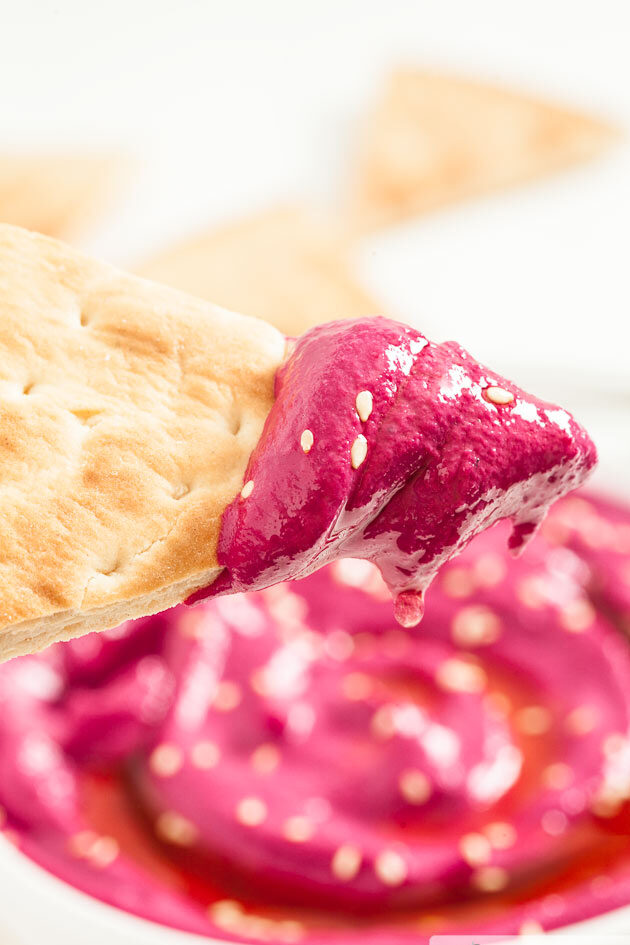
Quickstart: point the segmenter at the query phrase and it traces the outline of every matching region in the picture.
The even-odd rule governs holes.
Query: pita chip
[[[307,211],[296,207],[279,207],[224,226],[167,250],[141,264],[136,270],[141,275],[173,286],[228,308],[266,320],[287,334],[296,335],[324,321],[376,314],[380,308],[356,282],[350,271],[347,242],[335,228],[317,219]]]
[[[113,157],[56,155],[0,155],[0,221],[33,230],[54,237],[69,237],[83,229],[105,208],[108,199],[122,175],[124,161]]]
[[[602,120],[504,88],[453,76],[402,68],[391,76],[381,98],[369,117],[354,179],[351,212],[360,231],[431,211],[444,205],[525,182],[599,155],[618,135]]]
[[[83,256],[62,243],[0,223],[0,613],[0,660],[93,630],[116,626],[126,619],[166,609],[212,581],[218,573],[217,548],[222,513],[240,491],[246,466],[272,405],[275,374],[285,355],[286,338],[269,324],[226,311],[168,288],[126,274]]]

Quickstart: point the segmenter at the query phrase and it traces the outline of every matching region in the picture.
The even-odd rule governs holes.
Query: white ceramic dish
[[[97,901],[65,884],[30,861],[5,840],[0,837],[0,899],[2,916],[11,916],[12,938],[5,939],[0,927],[0,944],[9,945],[24,945],[226,945],[223,941],[166,928],[136,917]],[[630,905],[575,925],[549,933],[546,937],[559,938],[571,932],[585,937],[582,941],[600,942],[603,935],[614,935],[614,941],[630,941]]]

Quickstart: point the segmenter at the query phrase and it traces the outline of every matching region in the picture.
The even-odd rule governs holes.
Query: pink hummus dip
[[[361,561],[340,560],[305,579],[248,595],[224,597],[191,609],[185,607],[8,663],[0,669],[0,795],[7,834],[35,861],[80,890],[158,923],[231,941],[389,945],[424,942],[435,932],[509,933],[561,926],[630,902],[630,685],[630,511],[614,504],[580,494],[559,502],[519,560],[504,555],[507,527],[502,524],[476,538],[458,560],[443,567],[431,590],[425,618],[416,632],[403,631],[393,622],[389,595],[376,567]]]
[[[237,498],[224,515],[219,553],[224,570],[217,582],[195,598],[212,598],[0,666],[0,793],[5,833],[32,859],[81,891],[157,923],[229,941],[345,945],[400,945],[423,942],[436,933],[508,933],[556,927],[630,901],[630,856],[628,849],[630,778],[630,513],[624,508],[582,495],[563,499],[535,535],[550,503],[582,482],[595,460],[594,445],[566,411],[532,397],[475,361],[456,344],[434,345],[411,328],[383,319],[326,325],[299,338],[277,380],[277,398]],[[530,541],[519,560],[505,553]]]

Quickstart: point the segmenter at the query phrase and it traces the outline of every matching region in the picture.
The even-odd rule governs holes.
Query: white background
[[[341,192],[358,121],[388,69],[399,64],[439,67],[511,84],[592,111],[630,130],[630,3],[626,0],[180,0],[64,0],[0,0],[0,148],[121,149],[136,155],[139,169],[124,199],[85,247],[123,265],[196,228],[285,199],[306,199],[332,206]],[[357,268],[387,312],[413,320],[437,340],[455,337],[498,370],[573,408],[594,432],[602,458],[601,482],[630,492],[630,148],[627,141],[598,161],[530,186],[437,213],[364,242],[357,248]],[[46,945],[57,945],[53,922]]]

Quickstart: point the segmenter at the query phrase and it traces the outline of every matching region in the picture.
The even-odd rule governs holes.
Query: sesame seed
[[[566,727],[573,735],[586,735],[593,731],[597,724],[599,715],[598,711],[595,706],[583,705],[576,708],[566,717]]]
[[[251,756],[251,763],[253,768],[260,774],[268,774],[276,769],[280,761],[280,753],[277,747],[270,743],[264,743],[256,748]]]
[[[499,618],[490,608],[479,605],[471,605],[460,609],[455,616],[452,623],[451,634],[454,641],[460,646],[476,646],[489,645],[497,640],[501,632],[501,622]]]
[[[288,732],[302,740],[309,737],[316,721],[316,712],[312,705],[306,702],[297,702],[291,706],[287,715],[286,722]]]
[[[164,743],[159,745],[154,749],[149,758],[149,765],[153,773],[160,777],[169,777],[174,775],[181,769],[183,762],[183,755],[180,749],[176,745]]]
[[[297,920],[283,920],[275,924],[275,935],[279,941],[288,945],[293,945],[301,940],[304,935],[304,927],[302,923]]]
[[[243,915],[243,907],[239,902],[232,900],[220,900],[211,904],[208,910],[209,917],[218,927],[227,931],[233,930],[239,925]]]
[[[208,741],[200,741],[191,748],[191,761],[193,766],[201,770],[210,770],[216,766],[220,757],[220,751],[218,747],[215,743]]]
[[[475,871],[472,876],[471,881],[472,885],[481,892],[491,893],[503,890],[507,885],[509,881],[509,874],[503,868],[495,866],[485,866]]]
[[[263,916],[254,914],[246,914],[242,918],[236,930],[239,935],[252,939],[265,942],[271,942],[274,937],[275,923],[273,920]]]
[[[18,831],[10,828],[5,828],[2,832],[2,836],[5,841],[11,844],[15,848],[19,849],[21,845],[21,836]]]
[[[239,822],[246,826],[258,826],[263,823],[267,815],[267,808],[265,803],[260,798],[254,797],[244,797],[238,804],[236,810],[236,817]]]
[[[219,683],[215,697],[212,704],[213,708],[221,712],[229,712],[236,708],[240,703],[242,696],[240,687],[237,683],[228,680],[224,680]]]
[[[185,847],[192,846],[195,842],[197,838],[197,830],[194,824],[186,818],[174,811],[166,811],[159,815],[155,824],[156,833],[164,840],[173,844]]]
[[[463,598],[469,596],[475,588],[475,584],[474,577],[470,570],[463,567],[452,566],[445,570],[441,580],[442,588],[449,597],[456,598]]]
[[[571,784],[574,778],[574,774],[572,768],[564,762],[558,762],[550,765],[544,770],[542,778],[544,785],[553,790],[563,790]]]
[[[177,631],[185,638],[196,640],[202,640],[207,637],[211,632],[214,637],[216,628],[216,624],[214,616],[203,609],[200,608],[196,609],[189,609],[177,616]],[[163,672],[162,666],[158,671]]]
[[[373,715],[370,724],[371,731],[374,736],[380,739],[385,740],[392,738],[396,731],[393,712],[393,707],[387,704],[379,707]]]
[[[447,691],[473,693],[479,693],[484,689],[486,682],[486,676],[482,668],[476,665],[457,658],[449,658],[440,665],[436,674],[436,680],[439,686]]]
[[[409,803],[415,805],[420,805],[426,802],[431,794],[431,784],[427,776],[421,771],[413,769],[409,769],[402,772],[398,782],[400,791],[404,799]]]
[[[73,856],[80,858],[88,857],[89,852],[93,845],[98,840],[98,836],[94,831],[88,830],[83,830],[71,836],[68,841],[68,847]]]
[[[559,613],[559,621],[563,628],[572,633],[580,633],[584,631],[593,624],[596,618],[596,614],[595,610],[591,604],[584,600],[576,600],[565,606]]]
[[[503,850],[510,848],[516,843],[517,837],[517,832],[513,825],[507,822],[492,822],[484,827],[484,832],[490,843],[494,849]]]
[[[88,859],[95,867],[104,868],[112,864],[119,854],[119,843],[111,836],[101,836],[90,830],[86,830],[73,835],[68,842],[69,850],[75,857]]]
[[[241,492],[241,498],[246,499],[250,497],[253,491],[254,487],[254,480],[250,480],[243,485]]]
[[[541,903],[542,911],[544,915],[552,918],[556,918],[561,915],[565,907],[565,903],[564,899],[560,894],[552,893],[544,898]]]
[[[120,850],[118,842],[112,837],[106,836],[102,836],[96,840],[89,851],[88,856],[91,863],[100,868],[105,868],[111,865],[118,856]]]
[[[338,847],[331,861],[331,869],[335,877],[343,882],[349,881],[357,875],[361,866],[362,858],[360,850],[356,847],[349,844]]]
[[[332,630],[325,635],[324,642],[324,651],[328,656],[337,661],[342,662],[350,658],[354,650],[354,642],[352,636],[345,631],[341,630]]]
[[[603,785],[590,803],[590,810],[597,816],[605,819],[614,818],[620,813],[624,799],[623,795],[616,791]]]
[[[607,758],[613,758],[627,749],[629,743],[625,735],[621,733],[611,733],[603,740],[602,749]]]
[[[363,390],[357,394],[356,401],[356,410],[359,417],[362,422],[366,422],[370,417],[373,407],[373,396],[371,392],[367,390]]]
[[[531,609],[541,609],[545,604],[545,597],[544,590],[541,586],[541,582],[539,578],[534,576],[521,580],[517,586],[516,591],[516,595],[519,601],[525,606]]]
[[[305,454],[309,453],[313,445],[314,441],[314,437],[312,432],[310,429],[306,429],[301,433],[300,443],[301,447]]]
[[[403,883],[407,877],[408,870],[405,861],[401,855],[395,851],[385,849],[377,857],[374,863],[374,869],[377,876],[385,885],[392,886],[397,886]]]
[[[354,441],[351,448],[351,464],[353,469],[358,469],[365,460],[367,456],[368,446],[366,438],[363,434],[359,434]]]
[[[513,402],[515,398],[511,392],[496,386],[490,386],[483,391],[484,395],[487,400],[496,405],[507,405]]]
[[[521,733],[530,736],[535,736],[545,734],[551,728],[552,720],[552,716],[550,711],[546,707],[537,705],[533,705],[524,707],[517,712],[515,720],[517,727]]]
[[[473,569],[476,584],[484,588],[489,588],[497,586],[506,576],[507,568],[503,559],[500,555],[493,553],[487,553],[479,557],[476,562]]]
[[[470,833],[462,836],[459,845],[459,850],[463,859],[471,866],[480,866],[487,863],[491,857],[492,849],[489,840],[481,834],[477,833]]]
[[[314,825],[309,819],[303,816],[297,815],[287,818],[283,825],[283,836],[289,841],[298,843],[305,842],[313,836],[314,830]]]
[[[259,695],[264,697],[269,694],[266,674],[263,668],[259,668],[251,674],[249,682],[252,689],[255,692]]]

